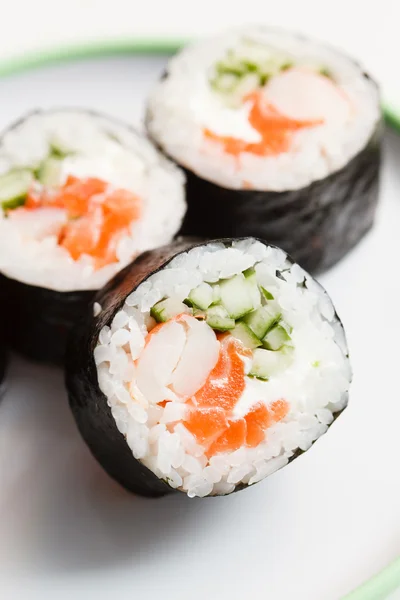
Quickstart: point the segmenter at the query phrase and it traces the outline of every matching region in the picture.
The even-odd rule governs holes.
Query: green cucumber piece
[[[25,169],[20,169],[16,170],[13,170],[0,177],[0,203],[3,210],[11,210],[17,208],[25,203],[27,194],[34,179],[32,171]]]
[[[253,310],[254,308],[250,291],[249,286],[246,279],[242,273],[239,274],[230,279],[221,281],[220,285],[221,303],[226,309],[230,317],[235,320],[240,318]]]
[[[216,70],[219,76],[230,75],[237,77],[241,77],[246,74],[247,70],[245,64],[235,63],[230,64],[226,63],[218,63],[216,66]]]
[[[216,284],[212,286],[213,294],[212,305],[217,304],[221,301],[221,297],[220,288],[219,284]]]
[[[257,281],[257,277],[254,268],[250,268],[243,272],[245,278],[248,285],[250,295],[252,300],[253,306],[255,309],[261,306],[261,296]]]
[[[332,80],[334,79],[333,73],[332,72],[329,68],[325,67],[321,67],[319,70],[320,75],[324,76]]]
[[[61,160],[73,154],[74,154],[74,152],[63,147],[62,143],[61,143],[57,141],[52,141],[54,142],[50,143],[49,154],[50,158]]]
[[[274,296],[266,289],[264,287],[260,286],[262,293],[266,300],[274,300]]]
[[[207,283],[203,282],[197,287],[191,291],[189,295],[189,299],[194,305],[203,310],[205,310],[210,306],[213,301],[213,288]]]
[[[251,368],[248,375],[262,380],[267,380],[272,376],[276,375],[288,368],[293,360],[293,353],[291,348],[284,349],[276,352],[265,349],[256,348],[253,353],[253,360]]]
[[[215,74],[210,82],[216,91],[226,95],[240,93],[242,84],[244,93],[261,86],[262,88],[272,76],[293,66],[293,63],[288,61],[286,56],[277,57],[273,60],[262,51],[262,49],[252,46],[244,50],[244,55],[228,51],[224,59],[216,63],[214,69]]]
[[[290,336],[285,329],[281,325],[277,325],[266,334],[262,341],[264,347],[272,351],[278,351],[291,340]]]
[[[226,310],[223,306],[215,305],[206,310],[206,321],[209,326],[216,330],[224,332],[225,331],[232,330],[235,326],[235,320],[231,318],[228,314]]]
[[[233,92],[238,82],[238,77],[235,75],[226,73],[224,74],[219,74],[214,78],[210,82],[212,88],[217,92],[223,95]]]
[[[243,319],[246,324],[254,333],[260,340],[264,338],[268,332],[275,326],[277,325],[282,315],[274,313],[268,306],[262,306],[244,317]]]
[[[260,87],[264,87],[271,77],[271,74],[267,73],[260,73]]]
[[[58,158],[50,157],[43,162],[38,170],[37,174],[37,178],[44,186],[53,187],[58,185],[61,183],[62,165],[62,159]]]
[[[183,313],[192,314],[192,311],[187,305],[180,301],[172,298],[168,298],[157,303],[152,307],[150,311],[150,315],[158,322],[165,322],[178,315]]]
[[[235,328],[230,332],[233,336],[241,341],[245,347],[252,350],[262,345],[261,341],[259,339],[249,327],[243,322],[237,322]]]

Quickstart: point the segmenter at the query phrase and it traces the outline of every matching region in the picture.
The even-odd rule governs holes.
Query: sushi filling
[[[307,450],[327,429],[334,417],[346,404],[350,373],[343,333],[327,294],[297,265],[291,265],[283,252],[253,240],[244,240],[227,246],[211,243],[179,255],[161,271],[151,276],[129,296],[111,324],[101,330],[94,355],[100,388],[106,396],[118,429],[124,436],[135,457],[171,486],[187,493],[190,497],[231,493],[238,485],[251,485],[285,465],[298,450]]]
[[[0,149],[0,268],[6,274],[26,282],[62,290],[99,287],[139,252],[169,241],[179,227],[184,210],[183,178],[180,172],[158,154],[145,139],[113,122],[93,115],[72,111],[34,115],[6,134]]]
[[[168,153],[200,176],[230,188],[250,188],[271,190],[292,189],[326,176],[341,167],[366,144],[379,117],[378,97],[374,86],[353,63],[331,50],[286,34],[259,29],[224,35],[207,43],[190,46],[170,62],[167,78],[161,81],[150,99],[148,122],[151,133],[165,148]],[[179,122],[180,134],[175,133]]]
[[[45,213],[47,219],[46,230],[38,233],[38,237],[48,235],[56,236],[57,246],[65,249],[73,260],[77,261],[84,255],[93,259],[93,265],[95,269],[118,262],[117,249],[119,243],[129,232],[130,225],[140,218],[142,207],[142,200],[129,190],[115,188],[107,182],[97,178],[79,178],[63,172],[63,160],[49,157],[36,171],[16,170],[9,172],[0,179],[0,185],[17,190],[1,203],[5,217],[18,226],[18,222],[27,223],[36,218],[39,223]]]

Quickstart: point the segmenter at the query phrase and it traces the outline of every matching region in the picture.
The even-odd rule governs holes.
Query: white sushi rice
[[[337,412],[346,406],[351,373],[343,330],[326,292],[296,264],[289,263],[284,252],[251,239],[234,242],[228,249],[222,243],[210,243],[178,255],[162,270],[153,275],[128,296],[122,308],[115,316],[110,327],[106,326],[101,330],[94,354],[100,388],[106,396],[117,427],[124,436],[134,456],[159,477],[192,497],[231,493],[238,484],[253,484],[285,465],[298,449],[306,451],[326,430]],[[261,399],[267,406],[276,399],[284,398],[290,405],[290,411],[283,420],[268,429],[266,440],[255,448],[242,447],[235,452],[218,454],[208,459],[203,449],[180,420],[184,418],[187,408],[180,398],[171,393],[165,408],[151,402],[141,390],[134,361],[140,357],[148,331],[154,324],[149,314],[152,305],[165,297],[174,297],[182,302],[201,281],[211,283],[238,273],[251,266],[255,267],[259,283],[270,290],[284,319],[293,329],[291,335],[294,347],[294,361],[287,369],[265,381],[247,378],[246,388],[234,409],[234,416],[239,417],[246,413],[250,406]],[[175,347],[167,347],[163,359],[155,360],[148,368],[147,383],[152,386],[180,342],[175,338]],[[277,270],[282,271],[281,278],[276,275]],[[306,287],[298,286],[306,279]]]
[[[376,85],[366,76],[358,65],[335,50],[315,41],[278,30],[259,27],[245,27],[188,46],[171,60],[167,69],[168,75],[158,83],[150,96],[147,114],[147,125],[152,136],[168,155],[200,177],[225,187],[235,189],[246,187],[262,190],[280,191],[300,188],[325,177],[347,164],[368,142],[380,118],[379,97]],[[202,129],[207,128],[220,136],[228,136],[256,143],[260,135],[248,123],[248,110],[245,105],[233,108],[210,86],[210,78],[217,62],[223,60],[229,50],[235,49],[238,54],[242,45],[248,42],[261,44],[263,56],[272,59],[283,55],[290,64],[317,71],[324,66],[331,73],[338,91],[337,108],[332,116],[327,117],[323,125],[301,129],[294,133],[289,150],[272,156],[259,156],[245,151],[238,157],[225,153],[220,144],[205,140]],[[286,94],[281,105],[295,105],[305,90],[298,89]],[[320,104],[310,87],[308,102],[318,111]],[[343,110],[343,96],[347,99],[348,110]],[[265,89],[271,89],[272,78]]]
[[[26,283],[62,291],[100,288],[118,271],[132,260],[138,253],[169,242],[179,229],[185,210],[183,173],[159,153],[149,141],[127,127],[108,118],[80,110],[73,109],[34,113],[4,135],[0,143],[0,176],[13,169],[21,167],[35,168],[48,156],[50,144],[54,144],[71,154],[62,162],[62,176],[95,177],[105,180],[114,187],[127,189],[142,199],[142,217],[130,225],[129,234],[120,240],[117,247],[117,262],[96,270],[91,256],[82,255],[78,261],[73,260],[67,250],[58,245],[56,233],[65,220],[64,210],[54,208],[5,214],[0,207],[0,271],[10,277]]]

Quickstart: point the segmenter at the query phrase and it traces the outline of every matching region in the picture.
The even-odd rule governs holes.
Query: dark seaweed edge
[[[32,360],[62,366],[64,362],[67,340],[70,331],[95,294],[96,290],[59,291],[28,284],[0,273],[0,288],[1,292],[0,309],[8,317],[3,327],[5,339],[9,347]]]
[[[259,238],[249,236],[238,238],[222,238],[196,242],[192,239],[182,238],[160,248],[144,253],[119,273],[94,297],[93,302],[107,305],[106,310],[102,309],[98,316],[93,316],[92,303],[89,307],[87,315],[72,333],[70,340],[66,372],[66,382],[71,410],[83,438],[88,445],[93,455],[102,465],[111,477],[117,480],[122,485],[131,491],[145,495],[154,496],[161,496],[172,492],[186,493],[181,490],[171,487],[166,480],[160,479],[138,460],[134,458],[124,436],[117,428],[105,395],[99,388],[97,374],[97,368],[94,361],[93,353],[98,341],[98,336],[103,326],[110,325],[114,316],[123,306],[127,297],[151,276],[164,269],[179,255],[194,248],[203,246],[209,243],[221,243],[226,246],[234,241],[253,239],[273,248],[278,248]],[[154,491],[149,493],[132,484],[128,486],[106,468],[102,461],[101,451],[94,450],[86,438],[86,433],[79,417],[79,411],[76,406],[81,402],[75,398],[75,385],[74,378],[79,376],[79,370],[82,366],[78,368],[78,374],[74,373],[76,369],[76,357],[80,355],[82,351],[89,355],[82,358],[85,364],[84,373],[88,380],[89,391],[95,395],[98,412],[100,401],[106,409],[108,419],[116,434],[117,443],[120,447],[124,446],[124,457],[128,449],[130,464],[139,463],[144,478],[153,483]],[[124,283],[125,277],[132,277],[132,273],[139,267],[139,274],[134,287],[130,287],[118,298],[114,300],[115,290]],[[335,309],[333,321],[338,324],[343,334],[343,338],[347,350],[347,342],[345,332],[341,321]],[[152,260],[153,254],[156,266],[153,270],[140,271],[142,264]],[[334,419],[327,430],[347,406],[349,394],[348,389],[345,395],[346,404],[340,410],[333,413]],[[288,460],[288,464],[305,452],[298,449]],[[247,484],[237,484],[231,494],[251,486]],[[314,280],[333,305],[327,292],[323,286],[307,273],[307,276]],[[291,265],[296,264],[294,260],[285,252],[286,259]],[[169,255],[167,259],[162,261],[163,254]],[[88,409],[87,398],[84,408]],[[320,439],[321,435],[312,445]],[[156,486],[154,479],[158,482]]]
[[[4,344],[3,341],[0,341],[0,398],[4,392],[5,386],[6,373],[7,371],[8,359],[7,352]]]

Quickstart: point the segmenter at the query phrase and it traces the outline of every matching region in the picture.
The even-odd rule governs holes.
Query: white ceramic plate
[[[225,498],[188,500],[183,494],[150,501],[129,495],[103,473],[81,440],[69,412],[62,372],[13,357],[9,368],[8,389],[0,407],[0,575],[2,595],[9,600],[16,598],[48,600],[59,599],[147,598],[200,599],[336,600],[389,563],[400,551],[399,423],[400,403],[399,393],[400,279],[398,275],[400,204],[399,139],[391,132],[387,134],[381,200],[375,228],[347,258],[320,279],[333,298],[347,330],[355,376],[348,409],[310,451],[268,479],[247,490]],[[46,67],[0,80],[0,124],[2,128],[32,108],[71,105],[97,109],[136,124],[140,121],[146,94],[167,60],[163,56],[120,57]]]

